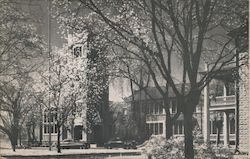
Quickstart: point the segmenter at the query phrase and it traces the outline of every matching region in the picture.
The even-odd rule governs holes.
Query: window
[[[159,114],[163,114],[163,101],[159,101]]]
[[[159,134],[163,134],[163,123],[159,123]]]
[[[150,114],[154,114],[154,110],[153,103],[151,103],[150,107],[149,105],[150,109]]]
[[[150,130],[151,134],[155,134],[154,131],[154,127],[155,127],[154,123],[149,124],[151,125],[151,132]]]
[[[216,127],[220,126],[220,134],[223,134],[223,121],[219,120],[212,120],[214,121],[210,120],[210,134],[217,134],[217,130],[218,128]]]
[[[174,126],[174,134],[179,134],[178,131],[178,121]]]
[[[123,108],[123,115],[127,115],[128,113],[128,112],[127,108]]]
[[[45,125],[44,123],[44,133],[48,133],[48,125],[47,124]]]
[[[235,95],[235,83],[231,82],[227,82],[229,83],[225,83],[226,91],[226,95],[228,96]]]
[[[146,106],[146,113],[149,114],[163,114],[163,102],[161,101],[157,101],[153,100],[155,101],[148,101],[148,104]]]
[[[157,135],[159,134],[159,130],[158,132],[159,128],[158,130],[159,124],[157,123],[155,123],[155,130],[154,134]]]
[[[154,106],[155,108],[155,114],[159,114],[159,106],[157,102],[156,102]]]
[[[215,95],[218,96],[223,96],[224,94],[224,83],[220,81],[217,81],[215,89]]]
[[[51,115],[51,117],[49,117],[49,112],[50,111],[46,110],[44,112],[43,118],[44,117],[43,127],[44,131],[43,129],[44,134],[50,133],[49,132],[51,129],[51,133],[57,133],[57,128],[56,119],[57,117],[56,110],[52,110]],[[49,124],[51,125],[50,130],[49,128]],[[50,121],[52,122],[49,122]]]
[[[141,109],[142,112],[140,113],[146,113],[147,107],[147,103],[148,102],[144,101],[142,103],[142,111]]]
[[[183,121],[176,121],[175,125],[174,123],[173,126],[173,132],[175,135],[179,135],[184,134],[184,128]]]
[[[145,128],[148,138],[151,134],[149,132],[150,128],[149,130],[149,124],[146,124],[146,130]]]
[[[212,120],[210,120],[210,134],[217,134],[216,121]]]
[[[230,134],[235,134],[235,119],[233,117],[231,120],[230,118],[230,123],[229,128],[230,130]]]
[[[184,130],[183,132],[184,129],[183,126],[183,122],[179,122],[179,134],[184,134]]]
[[[177,103],[175,99],[174,99],[170,101],[171,105],[171,108],[172,112],[171,113],[173,114],[177,113]]]
[[[146,127],[147,129],[148,134],[151,135],[159,135],[163,134],[163,123],[148,123]]]
[[[51,123],[51,133],[57,133],[57,124],[53,123]],[[44,124],[44,134],[50,133],[49,132],[49,124],[45,123],[47,124]]]
[[[82,47],[83,46],[75,46],[73,49],[73,56],[77,58],[78,57],[82,56],[82,50],[83,52]]]
[[[47,113],[44,113],[44,122],[47,122],[48,117],[47,119]]]
[[[223,126],[224,128],[223,124],[219,124],[221,125],[220,130],[220,134],[223,134],[224,129]]]
[[[147,103],[145,106],[146,111],[145,109],[146,112],[144,113],[149,114],[149,108]]]

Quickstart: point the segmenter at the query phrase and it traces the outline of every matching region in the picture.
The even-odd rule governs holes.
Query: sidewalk
[[[126,159],[130,157],[128,156],[136,156],[140,158],[141,159],[139,156],[141,156],[141,150],[135,150],[115,149],[106,149],[102,148],[90,149],[62,149],[62,151],[61,153],[57,153],[57,151],[54,147],[51,152],[50,150],[49,152],[48,148],[42,148],[38,147],[40,148],[24,149],[17,149],[16,152],[13,152],[12,149],[0,149],[0,157],[18,157],[22,158],[29,157],[40,157],[46,158],[56,156],[68,156],[73,157],[73,156],[77,157],[82,156],[94,156],[99,157],[97,156],[107,157],[118,156],[127,156]]]

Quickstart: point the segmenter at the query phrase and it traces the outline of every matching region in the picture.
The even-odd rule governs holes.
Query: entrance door
[[[74,129],[74,140],[81,140],[82,138],[82,132],[83,126],[75,126]]]

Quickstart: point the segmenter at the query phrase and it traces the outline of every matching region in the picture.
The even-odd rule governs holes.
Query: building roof
[[[234,81],[235,77],[234,78],[235,74],[235,71],[237,71],[236,66],[231,65],[226,67],[225,67],[220,70],[218,71],[220,72],[217,72],[214,78],[215,79],[227,81]],[[203,75],[207,74],[207,72],[205,71],[201,71],[203,72],[198,72]],[[215,70],[216,72],[216,69]]]
[[[159,90],[155,87],[148,87],[142,90],[135,90],[134,93],[134,99],[135,101],[140,100],[148,100],[146,99],[153,100],[151,99],[155,100],[164,98],[163,97]],[[170,86],[169,88],[169,92],[168,96],[171,98],[175,97],[176,96],[172,88]],[[130,96],[124,99],[126,101],[130,101],[132,100],[132,96]],[[181,84],[177,84],[176,86],[178,90],[179,89],[181,88]],[[161,88],[165,93],[166,91],[166,87],[161,86]],[[186,88],[187,88],[189,84],[186,84]]]

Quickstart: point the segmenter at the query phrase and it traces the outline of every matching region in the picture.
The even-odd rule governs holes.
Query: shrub
[[[163,137],[152,136],[148,142],[145,147],[145,153],[150,157],[148,158],[157,159],[169,159],[184,158],[184,143],[182,138],[178,137],[173,137],[167,140]]]
[[[195,158],[200,159],[206,158],[207,159],[221,159],[230,158],[231,154],[230,150],[229,149],[222,146],[210,145],[205,144],[203,138],[203,137],[200,130],[199,129],[195,129],[193,133],[194,137],[194,144],[195,154]]]
[[[164,137],[160,136],[151,136],[147,143],[145,146],[144,154],[145,152],[148,157],[149,155],[149,159],[180,159],[184,158],[184,138],[182,137],[171,137],[170,139],[166,140]],[[202,134],[198,132],[200,131],[194,131],[194,144],[195,158],[198,159],[221,159],[230,158],[230,153],[229,149],[221,147],[219,147],[211,145],[206,145],[203,141]]]

